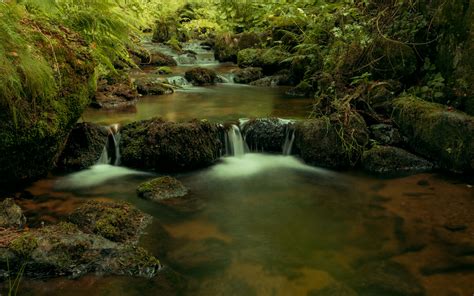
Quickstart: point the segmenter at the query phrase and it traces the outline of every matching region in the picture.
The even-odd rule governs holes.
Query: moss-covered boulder
[[[142,95],[157,95],[170,94],[174,92],[174,88],[170,85],[162,82],[158,79],[143,77],[135,79],[134,83],[136,86],[138,93]]]
[[[380,123],[382,124],[376,124],[369,126],[370,135],[372,139],[376,141],[377,144],[382,145],[400,145],[403,141],[402,137],[400,134],[399,130],[392,125],[386,124]]]
[[[303,160],[307,163],[312,165],[330,168],[345,168],[355,165],[360,158],[369,139],[367,127],[363,118],[355,112],[344,114],[335,113],[329,116],[300,121],[295,124],[295,145]]]
[[[312,85],[305,81],[301,81],[298,85],[292,88],[285,93],[292,96],[301,97],[307,97],[312,95],[315,91]]]
[[[257,119],[251,119],[243,124],[241,126],[242,133],[248,146],[253,151],[260,151],[282,153],[285,140],[290,135],[293,130],[293,125],[290,121],[277,118],[259,118]]]
[[[291,64],[285,60],[289,57],[289,53],[279,50],[271,48],[272,49],[264,49],[248,48],[248,49],[239,50],[237,59],[239,67],[258,67],[262,68],[265,75],[270,75],[275,73],[282,69],[288,68]]]
[[[185,196],[188,192],[187,188],[180,182],[176,179],[169,176],[163,176],[143,183],[138,186],[137,191],[138,196],[146,199],[153,200],[160,200],[172,198],[177,198]]]
[[[123,127],[121,131],[121,136],[120,147],[122,156],[121,160],[124,165],[136,168],[160,171],[182,171],[205,167],[215,162],[218,158],[223,147],[220,137],[220,129],[217,125],[204,121],[193,121],[182,123],[167,122],[160,119],[151,119],[130,124]]]
[[[376,146],[371,149],[363,153],[362,160],[362,166],[364,170],[370,173],[387,176],[394,176],[418,173],[430,171],[433,167],[432,163],[405,150],[400,148],[388,146]]]
[[[192,69],[185,72],[185,77],[188,81],[194,85],[202,86],[203,85],[211,85],[216,83],[217,76],[216,72],[210,69],[198,67]]]
[[[247,84],[253,81],[255,81],[263,77],[262,69],[257,67],[249,67],[247,68],[239,69],[234,72],[234,82],[237,83],[243,84]]]
[[[0,228],[11,228],[9,227],[17,228],[21,228],[26,223],[26,219],[22,212],[21,208],[16,204],[12,198],[5,198],[0,204]]]
[[[393,101],[393,118],[400,128],[401,133],[408,138],[410,147],[417,153],[436,162],[443,168],[456,171],[472,172],[474,169],[474,117],[468,115],[451,109],[446,106],[441,105],[424,101],[415,97],[401,97]]]
[[[19,33],[32,38],[26,50],[33,53],[28,67],[18,67],[22,81],[19,82],[24,90],[10,97],[7,93],[0,94],[0,187],[3,189],[17,185],[22,182],[34,180],[47,174],[54,165],[66,140],[67,136],[90,101],[90,95],[95,82],[94,73],[94,62],[86,43],[78,35],[64,27],[30,20],[25,15],[21,22],[24,25]],[[19,44],[17,49],[12,47],[12,51],[24,51]],[[16,62],[20,62],[19,57],[11,56]]]
[[[148,277],[156,276],[161,267],[160,262],[145,250],[139,247],[113,242],[97,235],[82,232],[76,225],[63,222],[59,224],[26,231],[3,230],[2,234],[6,245],[0,245],[0,277],[14,276],[23,268],[22,277],[46,277],[65,276],[78,277],[88,273],[92,273],[108,275],[122,275]]]
[[[129,204],[122,202],[104,202],[90,201],[76,209],[69,217],[69,221],[77,226],[83,231],[87,233],[94,233],[115,242],[125,242],[135,244],[138,242],[138,238],[143,230],[151,221],[151,217],[139,211]]]
[[[109,133],[108,129],[102,126],[96,124],[84,122],[85,123],[79,123],[74,127],[69,136],[64,149],[59,158],[57,166],[60,170],[73,171],[87,168],[95,164],[100,157],[106,144]]]

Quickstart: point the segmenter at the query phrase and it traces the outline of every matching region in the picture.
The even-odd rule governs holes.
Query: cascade
[[[243,156],[247,149],[246,144],[242,136],[240,129],[237,125],[232,125],[227,134],[225,138],[226,154],[232,156]]]
[[[120,157],[121,159],[119,144],[121,136],[119,130],[119,124],[114,124],[107,127],[108,132],[108,136],[106,144],[105,144],[101,155],[96,164],[111,164],[116,166],[120,164]]]

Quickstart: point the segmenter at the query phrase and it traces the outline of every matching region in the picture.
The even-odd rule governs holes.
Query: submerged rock
[[[342,114],[335,114],[328,117],[322,117],[298,122],[295,126],[295,146],[300,152],[302,159],[309,164],[319,166],[330,168],[343,168],[353,166],[360,158],[364,149],[368,142],[368,131],[364,120],[358,113],[351,113],[346,116]]]
[[[225,242],[215,239],[204,239],[206,240],[190,241],[177,247],[169,252],[168,251],[167,258],[171,265],[173,267],[179,271],[182,271],[188,273],[212,273],[219,272],[230,263],[229,248]]]
[[[57,167],[62,170],[79,170],[87,168],[95,164],[100,157],[107,142],[107,139],[109,132],[106,128],[96,124],[84,122],[85,123],[79,123],[74,127],[69,136],[64,149],[57,163]]]
[[[262,70],[261,68],[253,67],[247,67],[249,68],[239,69],[233,73],[235,74],[234,78],[234,83],[246,84],[259,79],[263,76]]]
[[[333,283],[321,289],[317,290],[313,290],[308,293],[308,296],[356,296],[358,295],[355,291],[343,284],[339,283]]]
[[[156,178],[150,181],[145,182],[139,185],[137,189],[137,194],[141,197],[146,199],[158,201],[173,198],[182,197],[186,195],[188,191],[186,187],[180,182],[177,179],[167,176]]]
[[[376,146],[369,150],[364,152],[362,159],[362,166],[367,172],[390,176],[394,176],[402,174],[411,174],[429,171],[433,168],[433,164],[430,162],[407,151],[400,148],[389,146]]]
[[[75,210],[69,217],[70,222],[78,226],[87,233],[94,233],[115,242],[124,242],[136,244],[141,233],[144,229],[151,221],[151,216],[145,214],[131,206],[130,204],[122,202],[104,202],[90,201]]]
[[[208,69],[199,67],[191,69],[185,72],[185,78],[194,85],[211,85],[216,83],[217,75],[215,71]]]
[[[13,227],[15,228],[19,228],[23,227],[26,222],[26,219],[22,212],[21,208],[16,204],[12,198],[5,198],[0,204],[0,227],[5,228]]]
[[[373,296],[385,295],[402,296],[419,296],[426,295],[423,288],[418,281],[406,268],[399,264],[391,261],[383,261],[381,262],[377,262],[365,264],[357,270],[354,276],[349,281],[349,285],[355,290],[362,295]]]
[[[417,153],[430,159],[436,160],[442,168],[457,171],[471,172],[474,171],[474,117],[468,115],[464,113],[450,110],[445,106],[424,101],[414,97],[401,97],[393,101],[394,112],[393,113],[394,119],[403,134],[408,137],[409,146]]]
[[[215,162],[219,157],[223,147],[220,137],[220,130],[218,126],[205,121],[193,121],[181,123],[166,122],[160,119],[151,119],[130,124],[123,127],[121,131],[121,138],[120,145],[122,160],[124,165],[136,168],[160,171],[182,171],[205,167]]]
[[[254,86],[267,87],[273,87],[281,85],[290,85],[293,83],[292,82],[290,78],[289,73],[284,73],[284,71],[281,71],[276,74],[271,76],[264,77],[257,80],[251,82],[250,85]]]
[[[241,127],[244,138],[249,147],[253,151],[260,151],[281,153],[284,145],[287,133],[287,129],[291,126],[290,122],[277,118],[260,118],[258,119],[251,119],[243,124]]]
[[[174,91],[173,87],[157,79],[149,78],[142,78],[134,80],[134,83],[136,86],[138,93],[142,95],[157,95],[170,94],[174,92]]]

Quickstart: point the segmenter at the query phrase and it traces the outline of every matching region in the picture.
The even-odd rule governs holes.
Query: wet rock
[[[290,63],[285,61],[290,55],[286,52],[275,49],[264,49],[248,48],[239,51],[237,59],[239,67],[258,67],[262,68],[265,75],[271,75],[279,71],[279,70],[288,68],[290,65]]]
[[[115,77],[108,77],[104,79],[99,80],[95,97],[90,106],[97,108],[111,109],[124,108],[135,105],[138,99],[138,92],[133,86],[131,79],[127,76],[119,76]]]
[[[0,227],[5,228],[11,228],[9,227],[17,228],[21,228],[26,224],[26,219],[22,212],[21,208],[16,204],[12,198],[5,198],[0,204]]]
[[[163,176],[143,183],[138,186],[137,191],[138,196],[146,199],[159,201],[165,199],[183,197],[188,193],[188,189],[180,182],[176,179],[168,176]]]
[[[401,97],[393,101],[394,112],[393,113],[394,119],[403,134],[408,137],[408,141],[411,148],[415,152],[423,156],[437,161],[442,168],[457,171],[471,172],[474,171],[474,117],[468,115],[457,111],[450,110],[445,106],[433,103],[430,103],[414,97]]]
[[[209,69],[198,67],[199,68],[194,68],[185,72],[185,78],[194,85],[211,85],[216,83],[216,81],[217,75],[215,71]]]
[[[317,290],[313,290],[308,293],[308,296],[356,296],[358,295],[355,291],[343,284],[339,283],[333,283],[321,289]]]
[[[264,77],[257,80],[251,82],[250,85],[264,87],[273,87],[281,85],[289,85],[292,83],[291,81],[288,73],[280,73],[282,74],[277,74],[270,76]]]
[[[356,113],[352,113],[345,115],[335,113],[328,117],[320,117],[315,119],[299,121],[295,125],[295,146],[304,161],[312,165],[330,168],[341,168],[353,166],[360,158],[364,149],[368,142],[368,131],[365,123],[362,117]]]
[[[469,272],[474,270],[474,259],[470,256],[456,256],[452,254],[444,253],[432,258],[421,267],[420,271],[423,275],[428,276],[439,274],[451,273],[460,272]]]
[[[140,78],[133,81],[136,86],[138,93],[142,95],[157,95],[170,94],[174,92],[174,91],[173,87],[168,84],[162,82],[158,79],[148,78]]]
[[[39,277],[68,276],[77,277],[91,272],[108,275],[123,275],[149,277],[156,275],[160,268],[160,263],[156,258],[148,254],[144,249],[130,245],[116,243],[97,235],[85,233],[79,230],[77,226],[69,223],[61,223],[59,224],[17,233],[8,237],[9,241],[8,246],[0,246],[0,275],[7,276],[19,272],[21,266],[25,266],[22,276],[33,277]],[[7,259],[9,263],[9,269],[7,269]]]
[[[69,171],[75,171],[87,168],[95,164],[100,157],[103,150],[106,144],[109,131],[104,127],[91,123],[84,122],[86,123],[77,123],[69,135],[69,136],[64,149],[58,161],[57,166],[59,169]]]
[[[126,242],[132,244],[136,244],[141,233],[148,224],[151,223],[151,216],[143,213],[133,207],[129,204],[124,202],[104,202],[90,201],[75,210],[69,217],[69,221],[77,226],[83,231],[87,233],[93,233],[101,236],[115,242]]]
[[[178,65],[174,58],[170,56],[163,53],[158,52],[154,52],[150,54],[150,58],[149,62],[143,62],[142,60],[142,64],[147,64],[155,66],[174,66]]]
[[[302,81],[295,87],[287,91],[287,94],[293,96],[306,97],[311,95],[314,91],[312,85],[305,81]]]
[[[220,129],[217,125],[204,121],[193,121],[182,123],[165,122],[159,119],[151,119],[130,124],[123,127],[121,131],[121,136],[120,147],[122,154],[122,163],[127,166],[143,169],[149,169],[159,171],[182,171],[205,167],[215,162],[219,157],[223,147],[220,137]]]
[[[179,271],[182,271],[186,273],[210,273],[222,271],[230,262],[229,248],[226,243],[216,239],[205,239],[207,240],[191,241],[178,247],[168,253],[167,258],[171,265]]]
[[[373,296],[385,295],[402,296],[409,296],[426,295],[423,288],[418,281],[406,268],[399,264],[391,261],[378,262],[368,263],[364,265],[356,271],[354,276],[347,283],[358,293],[362,295]]]
[[[258,119],[252,119],[242,124],[241,129],[246,142],[252,151],[260,151],[281,153],[283,148],[288,128],[291,128],[291,122],[276,118],[260,118]]]
[[[210,295],[219,296],[235,295],[256,296],[258,295],[257,289],[244,280],[236,277],[228,276],[217,276],[205,281],[199,281],[198,286],[198,291],[197,296],[206,296]]]
[[[393,176],[407,174],[412,174],[429,171],[433,168],[433,164],[430,162],[407,151],[400,148],[389,146],[376,146],[364,152],[362,158],[362,166],[366,172],[388,176]]]
[[[254,81],[259,79],[263,76],[261,68],[253,67],[247,67],[249,68],[239,69],[233,73],[235,74],[234,78],[234,82],[237,83],[243,84],[247,84]]]
[[[374,124],[369,127],[370,134],[372,139],[373,139],[380,145],[398,145],[402,142],[402,138],[399,132],[396,128],[391,125],[387,124]]]

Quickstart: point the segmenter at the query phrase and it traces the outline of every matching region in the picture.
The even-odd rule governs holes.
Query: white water
[[[70,189],[75,189],[91,187],[100,185],[105,183],[110,180],[130,175],[148,175],[149,173],[133,170],[123,167],[106,164],[97,164],[89,168],[72,174],[71,174],[59,179],[56,184],[56,187],[59,189],[65,188]]]
[[[285,141],[282,148],[282,154],[285,155],[291,155],[292,151],[293,144],[295,139],[295,132],[293,128],[291,128],[288,126],[286,130],[286,134]]]
[[[118,124],[114,124],[107,127],[109,134],[107,141],[103,149],[102,153],[100,157],[97,161],[96,163],[97,165],[112,164],[116,166],[120,165],[121,154],[120,153],[120,149],[119,145],[121,136],[119,130],[119,126]],[[114,149],[114,155],[109,155],[108,146],[109,148],[109,143],[110,139],[113,143]],[[115,158],[112,157],[115,156]]]
[[[244,155],[246,150],[248,150],[246,146],[246,144],[243,138],[240,130],[238,126],[233,124],[227,133],[225,141],[227,142],[225,143],[226,149],[226,154],[230,156],[242,156]]]
[[[292,156],[274,155],[255,153],[249,153],[236,157],[224,157],[221,162],[210,169],[209,172],[213,177],[220,178],[226,178],[230,179],[237,178],[248,177],[256,174],[273,170],[288,169],[310,172],[314,172],[328,175],[333,174],[327,170],[306,165],[296,158]]]

